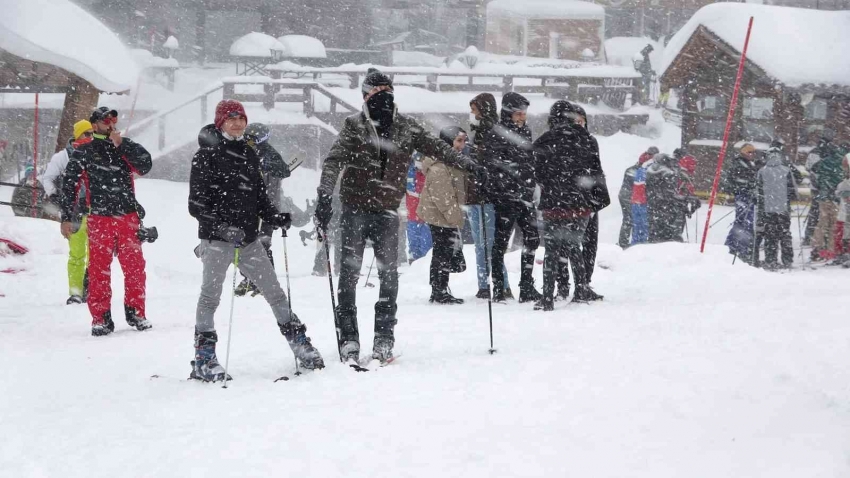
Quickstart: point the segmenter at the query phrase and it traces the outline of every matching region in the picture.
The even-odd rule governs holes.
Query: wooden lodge
[[[675,90],[682,116],[682,146],[698,159],[697,188],[704,191],[710,188],[722,139],[749,17],[754,17],[753,30],[732,126],[726,165],[744,142],[750,142],[760,149],[766,149],[774,138],[783,140],[788,155],[799,164],[817,143],[825,130],[832,130],[838,142],[850,140],[850,63],[836,45],[850,45],[850,12],[829,12],[749,4],[713,4],[701,9],[668,44],[661,81],[662,91]]]

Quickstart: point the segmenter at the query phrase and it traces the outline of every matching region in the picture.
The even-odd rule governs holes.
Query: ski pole
[[[330,250],[326,233],[320,229],[317,228],[317,238],[324,243],[325,254],[326,256],[329,285],[334,319],[335,331],[338,347],[337,346],[341,363],[344,362],[341,349],[339,324],[337,315],[336,302],[332,277],[333,277],[330,256]]]
[[[486,218],[483,205],[479,205],[481,230],[483,241],[483,246],[485,258],[485,267],[487,276],[488,300],[489,327],[490,341],[490,347],[488,351],[492,356],[496,351],[493,344],[493,327],[492,304],[492,295],[495,291],[490,292],[490,280],[491,268],[489,254],[489,245],[486,232]]]
[[[733,210],[728,213],[722,217],[717,220],[709,226],[709,230],[710,229],[727,217],[735,212],[734,208]]]
[[[235,302],[236,280],[239,263],[239,249],[237,246],[234,251],[234,268],[232,288],[232,292],[229,323],[228,330],[228,338],[226,350],[225,371],[223,388],[227,389],[229,359],[232,335],[232,329],[234,306]]]
[[[287,234],[287,233],[285,228],[281,228],[282,232],[284,251],[285,273],[286,275],[287,297],[289,308],[289,319],[291,324],[293,319],[293,315],[291,299],[290,280],[290,274],[288,264]],[[297,358],[294,349],[293,351],[293,355],[295,363],[295,376],[301,375]]]
[[[375,260],[375,256],[373,253],[373,258],[370,264],[369,269],[367,275],[366,281],[364,285],[364,287],[372,288],[375,286],[369,282],[370,275],[374,265]],[[374,248],[373,251],[374,253]]]

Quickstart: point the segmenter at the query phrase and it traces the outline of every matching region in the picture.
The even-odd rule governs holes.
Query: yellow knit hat
[[[78,140],[85,132],[93,129],[92,125],[89,121],[85,120],[81,120],[74,124],[74,130],[73,134],[75,140]]]

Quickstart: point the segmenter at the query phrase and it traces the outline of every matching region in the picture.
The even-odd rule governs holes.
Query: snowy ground
[[[455,308],[428,305],[427,258],[402,269],[396,349],[404,355],[392,366],[359,375],[337,363],[327,279],[310,276],[314,249],[288,240],[294,307],[329,364],[325,370],[275,384],[273,379],[293,372],[292,357],[261,297],[236,301],[230,371],[235,378],[229,389],[187,381],[201,264],[193,257],[197,223],[186,214],[187,184],[140,179],[137,187],[151,224],[159,227],[160,241],[144,247],[148,263],[148,310],[155,329],[140,334],[118,320],[116,333],[107,338],[91,338],[86,308],[66,305],[65,244],[55,223],[10,217],[8,208],[0,208],[0,235],[18,238],[34,251],[22,259],[0,259],[0,268],[25,267],[24,273],[0,275],[0,361],[6,365],[0,385],[0,476],[116,477],[125,476],[493,477],[497,476],[726,477],[829,477],[850,475],[850,358],[845,294],[849,270],[839,269],[774,274],[732,263],[722,244],[730,219],[714,226],[705,255],[692,243],[643,246],[624,251],[614,246],[621,217],[617,202],[603,212],[601,245],[594,287],[607,298],[592,306],[557,303],[555,313],[532,312],[530,304],[494,305],[495,343],[499,353],[488,356],[487,302],[475,300],[474,268],[451,279],[452,290],[468,302]],[[649,144],[648,139],[621,135],[600,140],[612,195],[616,195],[623,169]],[[371,309],[378,291],[360,286],[358,297],[363,344],[371,343]],[[298,199],[315,187],[316,173],[303,170],[287,182]],[[221,339],[226,339],[230,296],[225,292],[217,319]],[[113,310],[120,317],[122,276],[115,265]],[[518,278],[519,256],[512,252],[507,261],[514,287]],[[282,239],[275,239],[275,257],[282,257]],[[474,264],[472,249],[466,249],[467,262]],[[664,151],[671,138],[658,140]],[[729,211],[719,207],[715,219]]]

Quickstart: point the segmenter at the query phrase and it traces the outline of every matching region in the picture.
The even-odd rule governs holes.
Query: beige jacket
[[[466,175],[463,171],[428,157],[423,157],[422,168],[425,175],[425,184],[420,195],[420,201],[416,212],[419,218],[427,224],[449,228],[463,228],[465,217],[462,207],[466,202]]]

